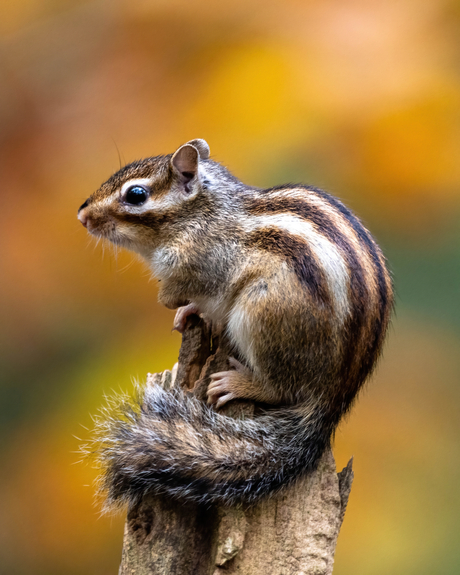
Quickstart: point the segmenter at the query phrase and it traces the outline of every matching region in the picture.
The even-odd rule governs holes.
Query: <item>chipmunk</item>
[[[177,390],[173,394],[157,386],[147,389],[140,412],[130,412],[111,424],[109,438],[105,440],[105,485],[109,502],[134,504],[147,492],[163,492],[184,500],[222,504],[251,503],[286,486],[300,476],[315,469],[338,424],[373,369],[381,351],[393,304],[392,283],[381,251],[364,226],[338,199],[314,187],[288,184],[265,190],[243,184],[219,163],[210,159],[208,143],[198,138],[180,146],[174,154],[153,157],[131,163],[112,175],[79,209],[78,218],[90,233],[139,253],[146,261],[160,282],[159,302],[177,311],[174,326],[182,332],[187,316],[194,312],[223,326],[241,361],[230,358],[232,369],[212,375],[207,394],[210,406]],[[251,420],[234,420],[215,410],[237,397],[269,405],[263,414]]]

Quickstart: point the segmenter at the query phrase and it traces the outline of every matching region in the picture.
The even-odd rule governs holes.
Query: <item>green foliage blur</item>
[[[0,574],[115,574],[121,553],[123,517],[101,517],[93,501],[94,470],[79,463],[78,446],[106,392],[131,388],[131,380],[173,366],[181,339],[170,331],[173,313],[156,304],[156,284],[135,257],[95,244],[76,219],[77,208],[120,164],[146,156],[172,152],[183,142],[199,137],[207,139],[213,155],[247,183],[263,187],[297,180],[332,191],[360,215],[384,248],[390,262],[397,291],[397,310],[380,368],[336,436],[335,453],[339,468],[354,454],[355,480],[337,551],[336,575],[447,575],[459,573],[460,461],[460,303],[460,57],[458,0],[309,0],[233,0],[229,2],[168,0],[3,0],[0,10],[0,178],[1,343],[0,432],[2,440],[0,474]]]

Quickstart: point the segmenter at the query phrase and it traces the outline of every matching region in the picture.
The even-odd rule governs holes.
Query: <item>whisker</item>
[[[132,267],[135,261],[135,259],[131,259],[131,261],[129,262],[119,270],[118,271],[122,273],[126,272],[126,271]]]
[[[116,142],[113,137],[111,138],[116,148],[118,156],[119,164],[119,169],[121,169],[123,165],[122,162],[122,158],[120,152],[120,151]]]

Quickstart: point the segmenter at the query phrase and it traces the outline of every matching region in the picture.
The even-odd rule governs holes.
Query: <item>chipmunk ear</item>
[[[205,160],[209,158],[210,154],[210,150],[209,146],[205,140],[201,139],[195,139],[188,142],[187,141],[187,145],[191,145],[195,147],[198,151],[199,153],[200,159]]]
[[[199,154],[198,149],[194,146],[187,143],[179,148],[172,157],[171,162],[174,171],[178,176],[186,192],[190,192],[190,182],[198,175]]]

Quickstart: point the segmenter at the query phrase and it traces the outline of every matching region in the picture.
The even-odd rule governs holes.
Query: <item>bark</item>
[[[129,511],[125,526],[123,550],[119,575],[229,575],[236,573],[243,575],[326,575],[332,573],[334,554],[338,535],[343,519],[353,478],[352,461],[337,475],[333,454],[329,451],[324,454],[316,472],[301,480],[281,493],[252,507],[223,508],[181,503],[162,496],[146,496],[139,505]],[[179,385],[204,400],[209,374],[228,368],[229,345],[220,333],[212,333],[202,320],[193,315],[188,320],[181,347],[178,364],[173,370],[148,376],[147,385],[160,384],[167,388]],[[228,406],[224,413],[234,417],[253,417],[255,407],[251,402],[237,401]]]

